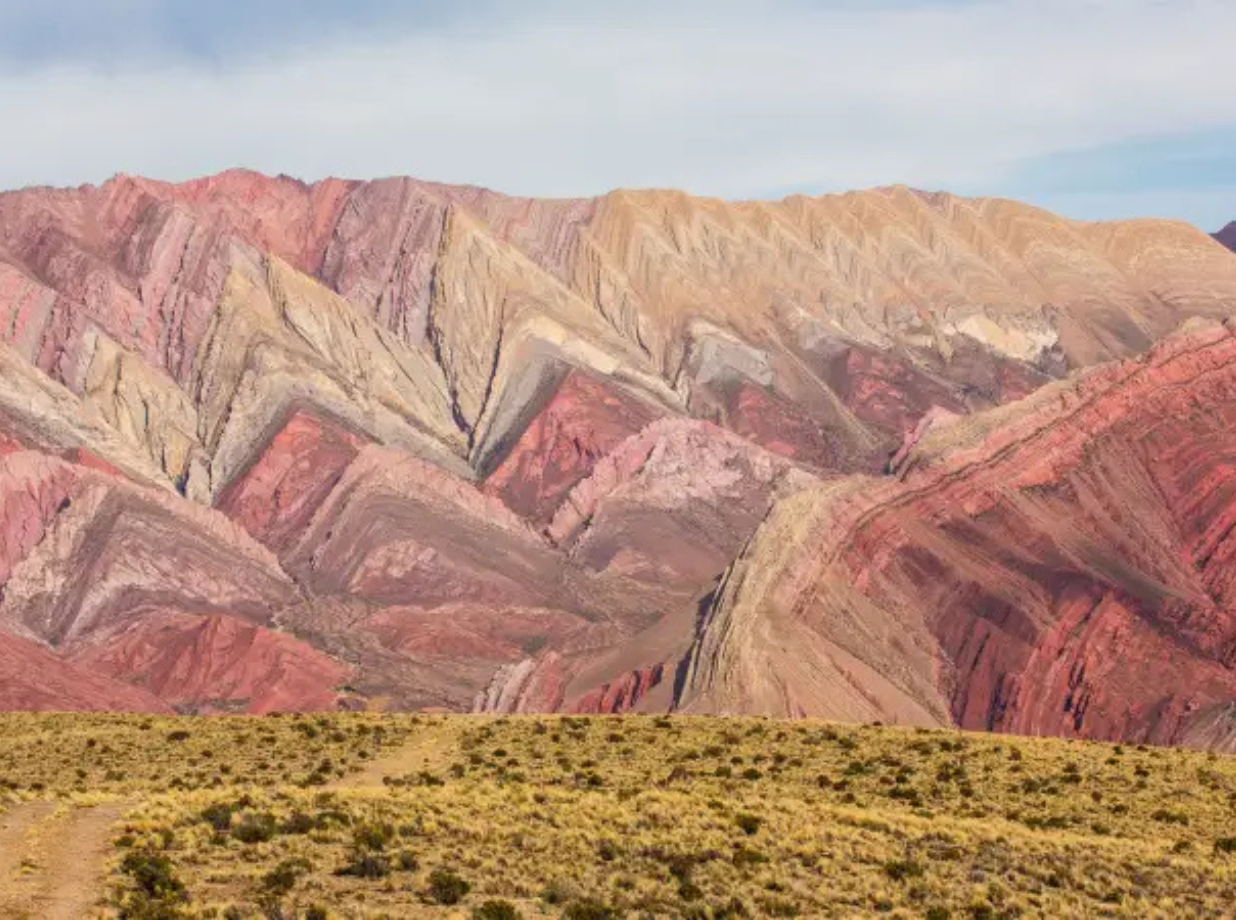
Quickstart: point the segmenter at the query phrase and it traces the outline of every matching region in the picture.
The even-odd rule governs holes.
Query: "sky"
[[[773,198],[894,184],[1027,200],[1080,219],[1175,216],[1212,230],[1236,218],[1236,0],[456,0],[0,0],[0,188],[99,182],[120,171],[177,181],[240,166],[312,180],[329,175],[368,178],[397,174],[539,196],[592,196],[616,187],[672,187],[729,198]]]

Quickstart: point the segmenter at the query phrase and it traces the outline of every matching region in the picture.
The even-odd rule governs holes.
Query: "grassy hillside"
[[[1216,916],[1236,905],[1236,760],[1197,752],[810,722],[680,718],[494,718],[360,715],[218,719],[0,715],[0,794],[13,816],[51,796],[70,816],[110,805],[116,816],[103,839],[98,896],[129,916],[241,916],[686,917],[815,916],[990,917],[1035,915]],[[0,906],[38,908],[38,859],[0,879]],[[0,853],[30,840],[3,840]]]

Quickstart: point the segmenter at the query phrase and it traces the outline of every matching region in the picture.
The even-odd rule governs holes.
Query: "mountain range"
[[[0,707],[226,712],[340,708],[610,712],[638,710],[788,714],[1236,748],[1236,427],[1236,254],[1193,226],[1165,220],[1080,223],[1016,202],[892,188],[773,202],[726,202],[667,191],[619,191],[590,200],[527,199],[403,178],[314,183],[237,171],[177,185],[122,175],[100,186],[0,193]]]

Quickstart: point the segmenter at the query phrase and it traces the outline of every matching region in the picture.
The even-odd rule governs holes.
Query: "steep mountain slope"
[[[1003,722],[950,695],[964,650],[910,619],[886,660],[845,665],[833,691],[797,691],[775,703],[753,689],[728,690],[715,638],[747,570],[773,573],[822,548],[807,523],[820,494],[874,503],[895,486],[884,469],[920,463],[942,420],[963,418],[949,430],[1014,423],[1005,404],[1072,386],[1049,382],[1097,363],[1141,354],[1189,317],[1224,320],[1236,306],[1236,257],[1198,230],[1170,221],[1078,224],[1020,204],[890,188],[814,199],[729,203],[666,192],[617,192],[591,200],[531,200],[407,179],[305,183],[237,171],[177,186],[123,175],[99,187],[0,193],[0,630],[95,680],[85,698],[118,699],[107,687],[141,684],[145,705],[211,711],[348,706],[604,710],[675,705],[825,711],[1064,732],[1053,720]],[[821,653],[816,639],[796,635],[794,661],[776,661],[790,682]],[[1093,732],[1140,733],[1161,717],[1138,710],[1122,720],[1105,715]],[[1213,650],[1197,648],[1181,661],[1181,678],[1208,674]],[[803,547],[776,559],[782,520],[802,529]],[[884,597],[858,618],[868,625],[906,616]],[[950,535],[955,541],[1021,539],[1023,528]],[[775,505],[774,515],[717,592],[717,582]],[[743,656],[781,655],[755,633]],[[1056,560],[1019,577],[1052,583]],[[953,606],[972,613],[987,595],[961,594]],[[0,679],[30,681],[9,666]]]
[[[966,419],[940,420],[904,453],[895,476],[877,481],[853,476],[806,491],[779,506],[732,570],[701,626],[680,699],[685,709],[711,711],[737,710],[903,720],[1026,733],[1174,742],[1217,740],[1236,709],[1236,604],[1233,597],[1233,493],[1230,472],[1236,437],[1236,338],[1227,327],[1200,321],[1141,358],[1097,368],[1072,381],[1049,385],[1019,403]]]

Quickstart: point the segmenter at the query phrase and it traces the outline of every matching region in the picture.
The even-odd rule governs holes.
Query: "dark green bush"
[[[121,862],[121,871],[132,879],[138,890],[152,897],[163,899],[170,898],[178,900],[184,900],[185,887],[177,877],[167,856],[146,851],[129,851]]]
[[[236,805],[229,803],[214,803],[201,811],[199,817],[201,821],[208,824],[217,831],[225,832],[230,829],[233,816],[237,810]]]
[[[182,906],[188,899],[183,883],[176,876],[170,861],[166,856],[145,851],[134,851],[130,850],[120,865],[121,872],[132,880],[134,889],[121,895],[117,903],[119,917],[123,920],[174,920],[184,915]]]
[[[300,811],[295,811],[279,826],[280,833],[287,835],[300,835],[307,834],[318,828],[319,824],[314,818]]]
[[[342,866],[334,871],[337,876],[347,876],[366,879],[376,879],[386,877],[391,871],[390,860],[386,856],[366,850],[354,849],[349,855],[348,861]]]
[[[748,813],[741,813],[737,815],[735,821],[741,831],[750,836],[757,833],[762,825],[763,819],[756,815]]]
[[[409,850],[401,850],[396,857],[396,863],[399,869],[403,871],[415,871],[419,866],[419,862],[415,854]]]
[[[244,814],[231,830],[232,837],[245,844],[253,844],[270,841],[277,834],[278,828],[276,820],[273,815],[263,812]]]
[[[505,900],[489,900],[473,910],[472,915],[473,920],[518,920],[522,916],[512,903]]]
[[[263,875],[260,884],[264,891],[271,895],[278,897],[286,894],[294,888],[296,883],[301,877],[312,869],[312,864],[304,858],[282,860],[274,869]]]
[[[922,876],[924,871],[921,865],[911,860],[897,860],[885,863],[884,868],[885,873],[893,880],[898,881]]]
[[[471,885],[451,869],[440,867],[432,871],[429,878],[429,896],[439,904],[450,905],[459,903],[471,889]]]

